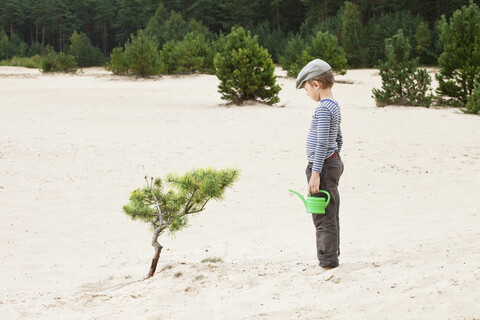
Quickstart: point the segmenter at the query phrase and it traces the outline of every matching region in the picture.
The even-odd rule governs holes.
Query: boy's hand
[[[309,194],[311,195],[319,192],[320,180],[320,173],[318,172],[313,171],[309,182],[308,189]]]

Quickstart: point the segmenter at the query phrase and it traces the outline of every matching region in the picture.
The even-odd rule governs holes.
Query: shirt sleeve
[[[314,161],[313,165],[312,170],[320,173],[322,169],[326,156],[328,144],[329,135],[330,127],[330,112],[325,108],[322,107],[318,108],[316,113],[317,121],[317,130],[316,145]]]
[[[339,154],[341,150],[343,145],[343,137],[342,132],[340,126],[338,129],[337,139],[336,139],[338,150]]]

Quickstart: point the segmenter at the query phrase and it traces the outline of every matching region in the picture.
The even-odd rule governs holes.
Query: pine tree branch
[[[185,207],[185,211],[184,211],[187,215],[188,213],[188,212],[191,208],[193,206],[192,199],[193,199],[195,194],[198,189],[199,188],[195,188],[190,197],[190,198],[187,203]]]
[[[158,214],[158,220],[160,223],[160,228],[163,224],[162,213],[158,200],[153,192],[152,188],[153,184],[153,176],[151,179],[151,186],[148,182],[147,177],[145,177],[145,179],[147,183],[148,188],[154,199]],[[157,237],[158,239],[158,234]]]

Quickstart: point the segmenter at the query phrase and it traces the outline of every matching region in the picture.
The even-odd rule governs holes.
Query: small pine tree
[[[320,58],[328,62],[331,66],[333,71],[335,71],[341,74],[345,74],[347,67],[347,60],[345,52],[343,48],[339,46],[338,39],[333,35],[329,32],[321,32],[320,30],[312,41],[312,45],[307,48],[307,51],[311,58],[309,61],[316,58]]]
[[[187,74],[196,72],[214,74],[215,71],[213,63],[214,55],[211,42],[206,37],[203,33],[195,32],[190,32],[180,41],[170,41],[165,44],[160,54],[164,65],[163,73],[172,74]]]
[[[480,112],[480,83],[477,82],[475,88],[473,92],[468,98],[465,107],[464,111],[467,113],[479,114]]]
[[[464,6],[459,10],[455,11],[448,24],[444,15],[440,24],[441,34],[440,38],[444,46],[444,50],[438,59],[438,63],[440,67],[440,73],[436,75],[439,85],[437,89],[438,94],[449,99],[449,103],[456,106],[464,106],[467,102],[468,97],[473,93],[475,82],[480,82],[480,8],[471,0],[469,6]]]
[[[61,52],[57,54],[52,50],[46,55],[42,59],[41,64],[41,68],[42,72],[55,72],[74,73],[78,70],[78,66],[74,56]]]
[[[274,74],[275,67],[268,51],[262,47],[258,45],[256,37],[252,38],[250,33],[246,33],[242,27],[235,29],[233,27],[231,32],[225,39],[223,47],[214,60],[217,78],[220,80],[219,91],[222,95],[222,99],[238,104],[248,100],[258,100],[266,102],[268,104],[273,104],[279,101],[278,94],[281,88],[276,83],[276,78]]]
[[[418,56],[422,57],[423,56],[424,56],[431,43],[431,33],[427,23],[423,22],[418,25],[417,30],[415,34],[416,45],[415,50]]]
[[[105,66],[106,70],[112,71],[113,74],[118,75],[124,75],[128,74],[128,65],[124,51],[123,47],[115,47],[112,51],[110,55],[110,60]]]
[[[128,68],[131,74],[143,77],[154,75],[159,73],[161,69],[161,62],[158,47],[158,43],[155,37],[149,35],[142,30],[139,30],[136,36],[132,34],[129,41],[125,45],[125,58],[127,62]]]
[[[372,92],[378,106],[393,105],[400,105],[423,106],[428,107],[432,104],[433,95],[427,92],[430,90],[431,78],[424,69],[417,69],[419,59],[409,60],[409,56],[411,47],[407,38],[403,34],[401,28],[396,35],[385,40],[385,51],[387,60],[379,65],[380,73],[382,80],[382,90],[377,89],[373,89]]]
[[[288,76],[296,77],[304,66],[313,59],[320,58],[328,62],[331,66],[333,71],[335,71],[341,74],[345,74],[347,66],[347,61],[345,53],[342,47],[339,46],[337,38],[329,32],[325,32],[319,31],[311,41],[310,43],[302,39],[299,35],[290,38],[287,42],[285,50],[281,56],[280,61],[282,68],[286,70]],[[300,50],[299,48],[305,48],[304,50]]]
[[[186,227],[190,215],[198,213],[204,210],[207,203],[211,200],[221,200],[226,189],[232,185],[238,178],[240,170],[234,169],[215,170],[209,167],[208,169],[194,169],[183,175],[168,174],[165,180],[151,178],[149,182],[146,176],[147,186],[142,189],[137,189],[132,192],[129,199],[129,203],[123,206],[123,212],[134,220],[140,220],[150,224],[153,230],[152,245],[155,251],[147,278],[152,277],[155,272],[162,248],[157,238],[168,229],[172,234]]]

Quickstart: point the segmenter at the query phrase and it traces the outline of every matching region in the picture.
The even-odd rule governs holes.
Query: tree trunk
[[[42,32],[42,54],[44,54],[45,38],[45,19],[43,19]]]
[[[108,39],[106,23],[104,19],[103,26],[104,27],[103,34],[103,53],[106,54],[107,52],[107,43]]]
[[[157,242],[157,244],[155,247],[155,253],[151,263],[150,269],[148,274],[146,278],[147,279],[153,276],[156,270],[161,251],[163,247],[159,244]]]

